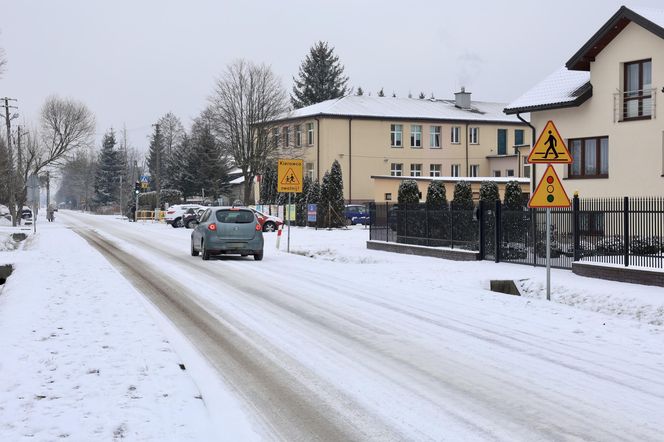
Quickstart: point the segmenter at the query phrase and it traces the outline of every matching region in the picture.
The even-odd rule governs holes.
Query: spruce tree
[[[110,129],[104,136],[102,142],[102,148],[98,157],[98,167],[95,174],[93,202],[95,206],[105,206],[118,201],[120,180],[120,176],[122,169],[119,152],[115,149],[116,141],[114,130]]]
[[[320,185],[318,202],[317,211],[317,223],[318,227],[328,227],[330,223],[329,216],[330,211],[329,210],[330,200],[329,196],[330,178],[330,172],[326,171],[324,175]]]
[[[318,204],[320,199],[321,187],[319,183],[317,181],[313,181],[311,185],[307,194],[307,204]]]
[[[277,168],[271,163],[266,166],[265,170],[262,175],[261,179],[260,188],[260,204],[275,204],[277,199]]]
[[[448,202],[446,196],[446,190],[443,181],[434,180],[429,183],[427,191],[426,203],[429,208],[434,209],[440,209],[448,207]]]
[[[167,164],[162,134],[155,127],[155,129],[151,137],[148,155],[148,169],[151,175],[150,186],[150,190],[156,190],[156,185],[157,179],[163,180],[166,175],[167,169]]]
[[[418,97],[420,100],[425,98],[425,94],[422,92],[421,91]]]
[[[309,176],[305,176],[303,181],[302,192],[296,194],[295,198],[296,210],[296,224],[299,226],[306,226],[307,220],[307,198],[312,182],[311,178]]]
[[[378,93],[378,97],[383,97],[385,96],[383,88],[382,87]]]
[[[230,168],[228,159],[222,153],[221,147],[212,133],[209,122],[203,118],[195,122],[192,128],[192,148],[195,153],[198,166],[198,173],[194,181],[199,189],[204,189],[206,196],[210,195],[214,201],[221,196],[228,193],[230,186],[228,174]]]
[[[330,47],[327,42],[319,41],[312,47],[299,69],[298,78],[293,77],[294,83],[291,99],[292,106],[296,109],[331,99],[343,97],[348,93],[348,77],[344,76],[344,67],[339,61],[338,56],[334,54],[334,47]]]
[[[526,199],[523,192],[520,183],[514,180],[513,180],[506,183],[505,189],[504,202],[504,206],[506,210],[523,210],[526,205]]]
[[[364,94],[362,87],[358,87],[358,88],[356,92],[356,96],[363,96]]]

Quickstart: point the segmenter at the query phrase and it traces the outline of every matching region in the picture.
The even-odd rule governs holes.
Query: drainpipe
[[[466,177],[469,177],[469,157],[468,132],[468,128],[469,124],[470,123],[466,122],[465,127],[465,153],[466,173]]]
[[[316,168],[317,181],[320,185],[320,119],[315,117],[317,134],[316,143],[316,151],[317,149],[316,160],[317,163]]]
[[[349,144],[348,149],[348,187],[349,191],[348,195],[349,195],[348,203],[352,205],[352,139],[351,135],[352,123],[352,118],[349,118],[348,124],[348,137],[349,135],[348,144]]]
[[[531,129],[531,150],[533,149],[536,141],[535,139],[536,135],[535,128],[530,122],[521,117],[520,113],[518,111],[516,115],[519,120],[528,125]],[[531,189],[531,195],[535,191],[536,181],[536,173],[535,164],[531,164],[531,181],[530,185]]]

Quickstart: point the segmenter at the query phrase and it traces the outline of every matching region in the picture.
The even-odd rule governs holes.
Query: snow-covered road
[[[133,224],[111,218],[63,212],[59,217],[110,256],[113,263],[172,320],[219,372],[223,379],[242,400],[261,437],[291,440],[659,440],[664,439],[664,333],[658,327],[534,299],[497,295],[483,289],[486,278],[517,279],[536,270],[523,266],[487,263],[451,263],[431,258],[407,257],[367,250],[328,261],[324,244],[335,232],[294,229],[293,255],[275,249],[274,234],[266,236],[266,258],[260,263],[247,258],[222,258],[208,262],[189,256],[189,231],[151,224]],[[365,230],[338,231],[362,243],[368,238]]]

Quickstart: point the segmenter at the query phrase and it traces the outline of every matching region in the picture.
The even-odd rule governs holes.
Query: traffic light
[[[140,181],[136,181],[135,184],[135,190],[134,190],[136,195],[138,195],[139,194],[141,189],[141,185]]]

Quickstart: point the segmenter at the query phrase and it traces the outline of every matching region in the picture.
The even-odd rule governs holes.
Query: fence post
[[[537,248],[538,244],[537,229],[537,209],[531,207],[530,211],[531,227],[533,258],[533,266],[537,266]]]
[[[502,236],[501,227],[501,203],[499,199],[495,203],[495,262],[497,263],[501,261],[501,242]]]
[[[386,237],[385,241],[388,242],[389,242],[390,219],[389,206],[389,202],[386,201],[385,210],[386,208]]]
[[[627,268],[629,264],[629,250],[630,246],[629,231],[629,197],[625,196],[623,204],[624,224],[624,264]]]
[[[426,240],[426,245],[429,246],[430,244],[430,236],[429,221],[428,204],[425,205],[426,226],[426,236],[425,234]]]
[[[484,212],[484,201],[480,200],[479,205],[478,212],[479,234],[479,259],[484,261],[486,252],[485,249],[485,234],[486,236],[484,221],[485,217]]]
[[[574,252],[573,261],[579,261],[581,257],[580,242],[580,216],[579,212],[580,208],[580,203],[579,199],[578,194],[575,193],[573,199],[573,242]]]

